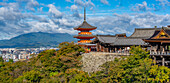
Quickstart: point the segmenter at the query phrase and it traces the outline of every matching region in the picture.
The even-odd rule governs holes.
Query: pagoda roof
[[[88,30],[93,30],[97,28],[98,27],[93,26],[89,24],[84,20],[82,24],[74,28],[74,30],[75,30],[88,29],[86,30],[90,29]]]
[[[95,35],[80,35],[82,34],[74,36],[74,38],[90,38],[90,39],[95,37]]]

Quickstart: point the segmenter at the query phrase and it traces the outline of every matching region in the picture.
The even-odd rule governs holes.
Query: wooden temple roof
[[[154,34],[156,30],[161,30],[161,28],[136,28],[135,31],[130,37],[141,38],[145,38],[143,39],[148,38],[149,38]]]
[[[154,37],[159,33],[160,33],[161,30],[164,29],[165,32],[169,35],[170,35],[170,28],[138,28],[134,30],[136,31],[129,37],[119,37],[115,35],[97,35],[95,40],[94,41],[106,44],[110,44],[112,46],[125,46],[140,45],[147,45],[149,44],[145,42],[144,39],[148,39]],[[163,41],[166,42],[168,42],[169,41],[170,43],[170,39],[163,39],[167,41]]]
[[[130,38],[117,38],[117,40],[113,43],[111,44],[114,46],[126,46],[139,45],[148,45],[140,38],[132,38],[128,37]]]
[[[146,42],[157,42],[166,43],[170,43],[170,28],[166,27],[162,27],[161,30],[156,30],[152,36],[146,39],[142,39]]]
[[[109,43],[107,44],[114,43],[116,41],[117,37],[116,36],[106,35],[98,35],[97,34],[96,39],[102,43]]]
[[[163,27],[164,31],[169,35],[170,35],[170,27]]]
[[[99,41],[101,43],[106,44],[110,44],[112,46],[125,46],[138,45],[148,45],[140,38],[136,38],[124,37],[110,36],[105,36],[97,35],[95,40],[93,41]]]

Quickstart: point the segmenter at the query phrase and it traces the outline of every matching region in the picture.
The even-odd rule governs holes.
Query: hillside
[[[37,55],[32,55],[33,57],[31,59],[24,61],[13,62],[12,58],[9,62],[4,62],[2,57],[0,57],[0,83],[169,83],[170,73],[170,68],[163,66],[153,65],[155,61],[153,61],[150,57],[149,53],[142,49],[140,46],[136,47],[135,46],[131,47],[130,51],[131,55],[127,56],[122,56],[118,58],[115,58],[114,61],[109,61],[114,58],[111,58],[109,55],[108,59],[110,58],[112,59],[104,61],[108,57],[104,57],[100,56],[98,58],[94,58],[96,63],[95,66],[99,66],[99,64],[101,68],[102,69],[97,71],[91,72],[87,71],[87,72],[83,71],[85,67],[82,66],[87,64],[91,65],[90,63],[94,64],[94,61],[88,60],[90,61],[85,61],[82,59],[90,59],[90,57],[81,55],[82,53],[86,54],[90,54],[88,53],[83,53],[86,51],[81,47],[73,43],[69,43],[67,42],[59,45],[60,49],[57,51],[53,49],[49,50],[46,50],[42,52]],[[101,61],[102,60],[104,64],[100,64]],[[102,59],[101,60],[99,60],[100,57]],[[94,56],[98,56],[97,54]]]
[[[37,32],[33,32],[31,33],[23,34],[16,37],[12,38],[9,40],[0,40],[0,48],[8,48],[23,47],[34,47],[49,46],[55,46],[62,42],[68,42],[75,41],[75,40],[72,35],[65,33],[53,33]]]

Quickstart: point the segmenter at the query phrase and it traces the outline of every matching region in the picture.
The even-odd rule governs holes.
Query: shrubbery
[[[149,53],[141,49],[141,47],[132,47],[130,53],[132,54],[129,56],[115,59],[115,61],[108,62],[102,65],[103,68],[104,66],[104,70],[93,73],[88,74],[87,72],[81,71],[81,69],[82,65],[80,61],[81,59],[80,53],[85,52],[80,46],[76,45],[73,43],[64,42],[59,45],[60,50],[59,51],[51,50],[47,50],[42,52],[28,61],[12,63],[10,62],[3,62],[0,57],[0,82],[6,82],[10,83],[16,82],[14,83],[33,82],[51,83],[55,82],[58,83],[63,82],[76,83],[80,82],[85,83],[91,83],[116,82],[124,83],[141,82],[167,82],[169,81],[170,73],[170,69],[166,67],[162,66],[154,65],[152,59],[149,58]]]

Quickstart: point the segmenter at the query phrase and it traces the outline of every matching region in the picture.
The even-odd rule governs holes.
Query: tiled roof
[[[148,38],[152,36],[155,32],[155,30],[159,30],[161,28],[155,28],[157,29],[153,28],[136,28],[135,31],[130,37],[143,38]]]
[[[169,36],[170,34],[170,28],[166,27],[163,27],[159,30],[155,30],[154,34],[150,37],[145,39],[148,40],[155,40],[155,39],[151,39],[156,36],[160,33],[161,29],[163,29]],[[162,40],[161,38],[160,40]],[[156,39],[156,40],[157,40],[158,39]]]
[[[97,36],[98,40],[103,43],[114,43],[115,42],[117,37],[113,36]]]
[[[152,36],[148,38],[150,38],[155,37],[160,31],[161,30],[156,30]]]
[[[136,45],[146,45],[144,41],[143,42],[142,38],[138,38],[126,37],[121,37],[111,36],[107,35],[109,36],[104,35],[106,36],[102,35],[104,36],[98,35],[97,38],[100,42],[109,44],[113,46],[119,46],[117,45],[121,46],[122,44],[122,46],[127,45],[127,46]]]
[[[127,45],[125,46],[138,45],[148,45],[140,38],[119,38],[111,45],[118,46],[124,46]]]
[[[134,30],[136,31],[129,37],[121,37],[106,35],[97,35],[97,39],[101,42],[103,43],[107,43],[113,46],[125,46],[140,45],[147,45],[149,44],[145,43],[146,42],[142,40],[145,39],[147,39],[153,37],[158,34],[161,30],[163,28],[139,28]],[[169,33],[170,35],[170,28],[166,28],[164,29],[168,35]]]
[[[165,31],[169,36],[170,34],[170,30],[165,30]]]
[[[74,29],[83,28],[98,28],[89,24],[85,21],[82,21],[84,22],[80,25],[74,28]]]
[[[97,37],[100,42],[109,44],[113,46],[121,46],[128,45],[126,46],[137,45],[146,45],[144,41],[143,42],[142,38],[134,38],[126,37],[122,37],[108,36],[97,36]]]
[[[164,31],[169,35],[170,35],[170,27],[163,27]]]

